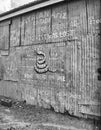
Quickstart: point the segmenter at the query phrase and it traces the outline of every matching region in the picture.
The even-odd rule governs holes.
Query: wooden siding
[[[11,27],[10,30],[10,46],[12,47],[21,45],[20,44],[20,18],[14,18],[12,21]]]
[[[10,49],[7,48],[9,53],[5,56],[2,55],[1,50],[0,52],[1,56],[0,61],[1,65],[0,70],[3,81],[0,82],[0,86],[1,94],[17,98],[21,100],[25,100],[30,104],[42,106],[46,108],[50,108],[53,107],[55,111],[63,113],[67,111],[72,115],[81,116],[100,116],[101,86],[100,88],[101,83],[100,79],[101,77],[97,70],[101,68],[100,45],[100,23],[101,25],[100,16],[100,0],[79,0],[77,1],[63,2],[61,5],[57,4],[53,6],[22,15],[11,19],[12,23],[8,26],[3,26],[6,28],[8,27],[9,35],[7,34],[8,37],[10,37]],[[14,84],[14,93],[16,94],[11,94],[12,89],[12,85],[9,84]],[[0,45],[2,45],[4,41],[0,40]],[[8,45],[9,38],[5,43]],[[2,35],[2,30],[0,32]],[[5,54],[4,48],[3,48]]]
[[[35,14],[33,13],[29,15],[22,16],[21,23],[21,44],[23,45],[27,45],[34,44],[35,40]]]
[[[9,42],[10,44],[9,39],[9,23],[7,24],[3,23],[5,24],[1,24],[0,29],[0,50],[8,50],[9,48]]]

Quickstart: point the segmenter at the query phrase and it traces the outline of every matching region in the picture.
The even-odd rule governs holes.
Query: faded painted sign
[[[35,14],[29,14],[31,15],[26,15],[22,17],[21,30],[21,44],[23,45],[27,45],[34,44],[35,38]]]
[[[36,13],[36,42],[50,42],[48,41],[51,40],[46,37],[45,36],[46,34],[50,34],[51,32],[51,10],[49,9],[47,10],[40,11]]]
[[[63,43],[54,45],[39,45],[35,47],[33,45],[33,48],[29,47],[23,48],[23,53],[20,55],[22,56],[21,61],[21,75],[21,80],[27,81],[28,80],[38,80],[39,83],[35,85],[42,85],[42,82],[40,81],[47,81],[47,83],[46,83],[49,87],[50,81],[54,80],[54,85],[56,81],[58,85],[59,82],[65,82],[65,70],[64,72],[65,67],[64,63],[65,51],[65,44]],[[32,52],[33,56],[30,55]],[[26,51],[27,48],[27,53]]]

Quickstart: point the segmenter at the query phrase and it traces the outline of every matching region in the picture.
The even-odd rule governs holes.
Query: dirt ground
[[[0,130],[100,130],[100,129],[97,124],[96,125],[94,120],[93,120],[79,119],[81,118],[72,117],[66,113],[64,114],[56,113],[52,110],[45,109],[38,107],[34,107],[36,106],[29,105],[24,102],[13,101],[13,103],[12,107],[6,107],[2,105],[0,105]]]

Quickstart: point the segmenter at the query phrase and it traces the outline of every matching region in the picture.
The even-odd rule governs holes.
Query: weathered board
[[[9,37],[9,24],[5,25],[2,24],[2,26],[0,26],[0,50],[8,50],[9,46],[9,40],[10,42]]]
[[[21,38],[20,40],[21,36],[20,35],[21,31],[20,33],[21,23],[21,18],[19,17],[15,18],[13,18],[12,21],[10,31],[10,47],[19,46],[20,44]]]
[[[2,59],[4,67],[4,80],[15,81],[19,81],[19,78],[21,77],[18,76],[19,72],[18,67],[19,69],[20,59],[19,52],[16,52],[16,48],[12,48],[11,50],[10,48],[10,52],[9,56],[5,56],[7,57],[3,56]]]
[[[51,80],[54,80],[54,84],[58,86],[58,85],[60,81],[60,84],[65,81],[64,69],[65,63],[64,65],[65,47],[65,43],[61,43],[61,44],[43,45],[34,46],[28,47],[23,47],[23,50],[21,54],[21,72],[22,77],[21,80],[25,81],[25,82],[29,80],[38,80],[39,84],[37,86],[39,85],[39,88],[41,84],[42,86],[41,82],[47,81],[46,85],[44,86],[48,86],[50,84]]]
[[[52,37],[52,42],[56,42],[63,41],[67,40],[67,34],[68,36],[67,29],[67,25],[68,27],[67,23],[68,25],[67,12],[67,5],[63,5],[65,4],[61,5],[55,6],[52,8],[52,34],[51,39]]]
[[[85,84],[85,66],[86,64],[84,63],[85,59],[84,60],[85,56],[84,48],[85,44],[84,42],[85,40],[85,35],[87,35],[87,26],[86,5],[85,1],[72,1],[68,3],[68,20],[69,22],[68,29],[71,33],[72,32],[71,38],[70,38],[68,43],[67,41],[66,61],[66,65],[67,63],[68,65],[66,69],[67,77],[67,81],[66,85],[68,89],[69,92],[73,95],[71,99],[71,104],[73,104],[72,111],[74,114],[78,114],[78,102],[80,101],[85,102]],[[84,38],[82,41],[82,37]],[[69,65],[68,62],[69,61],[70,64]]]
[[[41,43],[46,43],[51,41],[51,39],[50,39],[46,36],[51,34],[51,9],[47,9],[45,10],[41,10],[36,12],[36,42]]]
[[[21,45],[27,45],[34,44],[35,40],[35,15],[33,12],[32,14],[28,14],[24,16],[22,16],[21,29]]]
[[[91,115],[95,115],[100,116],[100,108],[99,106],[101,97],[100,94],[100,82],[98,80],[98,74],[97,70],[100,66],[100,37],[99,33],[100,27],[100,23],[96,23],[97,21],[100,17],[100,0],[94,1],[95,0],[90,0],[88,1],[87,2],[87,6],[88,24],[88,31],[87,29],[88,35],[87,34],[85,38],[82,38],[82,43],[84,50],[84,61],[83,59],[84,67],[84,79],[83,79],[85,87],[85,92],[84,90],[85,96],[85,101],[83,104],[83,101],[81,107],[82,109],[82,113],[89,113]],[[93,17],[96,22],[94,24]],[[96,103],[96,105],[92,104],[92,102]],[[89,104],[89,106],[88,107],[85,105]],[[84,106],[82,105],[84,104]]]
[[[22,98],[22,94],[23,90],[22,92],[23,88],[22,85],[20,83],[16,82],[6,81],[6,82],[2,80],[0,83],[0,95],[2,95],[6,97],[10,97],[14,99],[22,100],[23,96]]]
[[[77,37],[76,41],[74,41],[70,40],[67,44],[67,56],[66,60],[68,65],[68,60],[70,61],[70,65],[69,63],[66,73],[67,73],[67,84],[68,88],[71,93],[74,93],[74,100],[75,102],[73,107],[75,111],[73,112],[78,115],[78,112],[83,113],[90,115],[94,115],[98,116],[100,112],[99,104],[99,101],[97,100],[101,99],[100,97],[98,99],[98,95],[100,96],[100,94],[98,84],[97,73],[97,69],[99,65],[100,58],[99,57],[100,55],[98,47],[100,43],[100,36],[98,35],[99,31],[94,35],[96,30],[94,26],[91,28],[92,30],[94,27],[95,31],[91,33],[90,29],[91,26],[89,22],[90,14],[91,11],[94,17],[97,16],[92,12],[96,12],[99,18],[100,14],[99,13],[100,5],[100,1],[97,1],[97,3],[94,1],[88,1],[86,4],[86,1],[79,1],[75,2],[70,2],[68,5],[69,17],[69,21],[72,21],[73,18],[75,22],[71,25],[70,23],[69,29],[74,31],[74,38]],[[98,102],[96,105],[90,104],[92,101],[96,103],[97,102]],[[98,27],[97,25],[97,31],[99,28]],[[94,107],[94,111],[93,109],[90,109]],[[94,8],[91,7],[94,6]],[[89,106],[86,105],[89,104]],[[96,4],[93,3],[95,2]],[[89,5],[90,3],[90,7]],[[84,103],[84,107],[83,105]]]
[[[101,75],[98,74],[98,70],[101,69],[101,63],[100,44],[101,40],[100,29],[100,0],[80,0],[76,1],[63,2],[61,5],[58,4],[51,7],[42,9],[14,18],[12,18],[12,22],[10,26],[0,26],[0,49],[8,49],[9,41],[10,36],[10,51],[8,55],[4,54],[0,51],[1,57],[0,61],[1,81],[3,78],[4,82],[16,83],[21,86],[17,88],[17,93],[20,93],[20,97],[26,100],[28,103],[45,107],[45,108],[49,108],[53,107],[55,111],[63,113],[67,111],[72,115],[81,116],[85,115],[98,116],[100,115],[101,85]],[[6,90],[4,86],[4,94],[6,93],[7,89]],[[10,31],[10,35],[9,37],[8,31]]]
[[[100,0],[95,0],[97,1],[93,0],[89,0],[88,2],[87,0],[87,7],[88,21],[88,33],[95,34],[99,34],[100,32],[100,28],[101,18],[100,14],[101,10],[100,5]]]

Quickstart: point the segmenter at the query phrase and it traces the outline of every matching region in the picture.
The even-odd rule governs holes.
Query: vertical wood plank
[[[16,17],[18,18],[14,18],[13,17],[11,26],[10,31],[10,47],[19,46],[20,44],[20,25],[21,27],[20,23],[21,25],[20,21],[20,17]]]
[[[50,34],[51,36],[51,9],[46,9],[36,12],[36,42],[39,43],[47,43],[51,41]]]
[[[9,25],[3,26],[4,25],[0,26],[0,48],[1,50],[5,50],[9,49],[9,35],[10,37],[9,29]]]
[[[67,23],[68,25],[67,18],[67,5],[61,4],[63,5],[58,5],[57,7],[57,5],[53,7],[52,8],[52,42],[56,42],[65,41],[67,38]]]
[[[21,23],[22,21],[21,26],[21,44],[24,45],[28,45],[35,44],[35,13],[30,13],[32,14],[28,14],[24,16],[22,16],[22,20]]]

